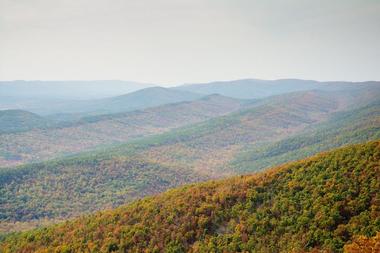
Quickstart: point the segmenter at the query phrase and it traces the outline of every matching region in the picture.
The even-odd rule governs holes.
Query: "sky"
[[[178,84],[247,78],[274,79],[285,78],[299,78],[325,81],[330,80],[360,81],[369,80],[380,80],[380,0],[188,0],[0,0],[0,80],[130,80],[170,86]]]

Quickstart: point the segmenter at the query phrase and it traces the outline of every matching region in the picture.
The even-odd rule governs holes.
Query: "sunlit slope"
[[[1,245],[3,251],[30,252],[41,250],[64,252],[232,252],[295,252],[314,249],[330,250],[334,252],[341,252],[345,244],[350,244],[352,238],[361,235],[369,237],[374,236],[380,229],[380,141],[350,146],[317,155],[307,159],[285,165],[257,174],[187,186],[158,195],[140,200],[112,211],[106,211],[70,222],[8,237]]]

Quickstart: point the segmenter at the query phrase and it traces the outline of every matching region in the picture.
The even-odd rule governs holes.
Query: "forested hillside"
[[[0,207],[3,211],[1,219],[2,230],[6,231],[24,228],[18,222],[33,223],[48,219],[55,220],[74,216],[90,210],[98,210],[110,206],[115,207],[127,201],[185,183],[256,171],[275,164],[289,161],[340,145],[361,141],[373,140],[379,136],[379,119],[380,107],[377,102],[363,108],[342,113],[329,118],[330,113],[335,111],[341,103],[330,99],[319,92],[303,92],[276,98],[275,102],[260,104],[256,107],[187,127],[182,128],[159,135],[145,138],[114,148],[109,148],[54,161],[36,164],[28,164],[21,167],[4,169],[0,170],[1,193],[3,197]],[[302,130],[321,121],[320,126],[302,132]],[[302,149],[297,146],[290,146],[295,141],[301,143]],[[61,193],[64,189],[71,189],[66,193]],[[291,134],[295,135],[289,140]],[[264,147],[255,149],[251,147]]]
[[[242,109],[245,105],[244,101],[225,97],[218,95],[211,95],[194,101],[176,103],[130,112],[85,117],[73,122],[50,122],[50,124],[36,124],[36,120],[24,117],[26,123],[34,127],[26,128],[14,120],[10,121],[9,119],[2,116],[6,111],[0,113],[0,121],[4,123],[0,127],[0,132],[7,129],[14,132],[17,128],[19,133],[0,134],[0,167],[23,163],[43,160],[56,157],[60,155],[71,154],[85,150],[100,145],[108,145],[128,141],[145,136],[161,133],[171,129],[223,115]],[[35,115],[39,123],[44,120],[41,116]],[[29,132],[30,128],[35,128]]]
[[[0,170],[0,184],[1,208],[0,219],[3,223],[12,222],[28,222],[43,219],[64,219],[97,210],[119,206],[136,198],[161,192],[167,189],[187,183],[208,179],[205,175],[199,175],[192,171],[188,171],[180,168],[165,166],[144,161],[143,158],[116,157],[94,156],[83,156],[78,159],[69,159],[54,161],[38,164],[33,164],[15,169]]]
[[[143,199],[111,211],[105,211],[50,227],[8,236],[1,243],[1,250],[5,252],[45,252],[136,252],[302,252],[312,250],[321,250],[340,252],[345,248],[346,252],[354,252],[358,247],[364,249],[366,243],[370,247],[376,243],[376,233],[380,231],[380,141],[349,146],[296,162],[291,163],[257,174],[235,177],[230,179],[190,185],[161,194]]]
[[[250,172],[289,161],[290,160],[300,159],[314,154],[321,151],[338,147],[350,143],[357,143],[380,138],[380,100],[366,106],[353,110],[337,113],[331,117],[328,121],[308,127],[302,132],[279,141],[268,142],[264,144],[248,146],[234,158],[234,159],[227,167],[239,173]]]

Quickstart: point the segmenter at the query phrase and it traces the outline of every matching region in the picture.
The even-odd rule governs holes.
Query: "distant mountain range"
[[[48,96],[40,98],[31,98],[17,97],[7,103],[7,99],[4,99],[5,102],[0,102],[0,108],[9,109],[15,108],[30,111],[42,115],[53,115],[53,119],[59,119],[60,117],[64,117],[65,121],[76,119],[84,116],[95,115],[110,113],[116,113],[130,111],[172,103],[195,100],[202,97],[202,95],[189,92],[158,87],[150,87],[131,92],[124,95],[98,99],[73,100],[73,98],[67,99],[60,98],[58,99],[53,99]],[[59,114],[54,116],[54,114]]]
[[[75,113],[91,115],[95,115],[111,113],[117,113],[142,109],[158,106],[166,104],[186,101],[190,101],[201,98],[202,95],[190,92],[158,87],[150,87],[119,96],[108,98],[94,100],[78,101],[59,105],[55,110],[59,111],[62,113]]]
[[[77,119],[88,114],[92,115],[110,113],[115,113],[140,109],[171,103],[194,100],[206,95],[216,94],[239,99],[257,99],[291,92],[311,90],[329,91],[355,89],[365,86],[378,86],[380,82],[321,82],[295,79],[269,80],[246,79],[241,80],[184,85],[171,88],[153,87],[154,85],[120,81],[24,81],[0,82],[0,109],[18,109],[30,111],[41,115],[58,114],[56,118],[62,117],[66,120]]]
[[[190,84],[177,87],[174,89],[178,89],[203,94],[218,94],[230,97],[242,99],[254,99],[267,97],[291,92],[311,90],[331,91],[338,90],[356,89],[360,86],[379,85],[379,82],[360,82],[356,83],[352,82],[321,82],[310,80],[288,79],[272,80],[244,79],[242,80],[224,81],[196,84]]]

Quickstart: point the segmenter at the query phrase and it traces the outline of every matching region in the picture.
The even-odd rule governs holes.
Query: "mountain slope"
[[[218,177],[233,174],[228,165],[237,155],[254,145],[261,146],[269,142],[275,142],[299,133],[307,128],[327,120],[335,113],[361,104],[362,98],[359,91],[353,92],[357,95],[353,98],[351,92],[340,92],[306,91],[277,96],[266,99],[264,103],[258,101],[255,106],[249,109],[187,127],[172,131],[145,142],[145,144],[135,150],[151,161],[166,164],[173,164],[206,173],[211,173]],[[379,89],[371,92],[378,95],[368,98],[368,102],[378,99]],[[367,89],[362,92],[367,93]]]
[[[307,91],[278,97],[267,103],[235,113],[190,126],[179,128],[163,134],[144,138],[116,147],[78,155],[68,158],[33,165],[29,164],[19,167],[0,170],[1,195],[4,196],[0,208],[4,211],[0,223],[10,227],[5,230],[18,229],[11,224],[15,222],[29,222],[35,219],[59,219],[77,215],[86,210],[96,210],[106,206],[116,206],[125,201],[164,189],[146,179],[136,188],[136,178],[145,178],[145,170],[149,171],[159,178],[167,172],[153,168],[157,166],[173,170],[174,175],[187,171],[189,177],[176,181],[176,177],[171,177],[169,182],[161,182],[164,186],[202,180],[258,170],[279,163],[277,159],[271,160],[265,152],[256,154],[260,159],[255,160],[254,156],[244,160],[240,158],[240,154],[246,154],[251,146],[265,147],[264,144],[277,142],[302,132],[305,128],[326,121],[346,99],[343,93],[333,94],[333,100],[330,92]],[[362,141],[371,140],[380,134],[378,120],[372,124],[368,113],[357,114],[355,111],[352,115],[361,115],[361,118],[354,117],[342,124],[333,125],[336,136],[342,137],[339,143],[344,144],[356,141],[349,138],[351,133],[362,134]],[[61,194],[66,187],[70,187],[73,201]],[[335,138],[327,138],[325,149],[336,145]],[[298,157],[291,154],[280,158],[283,163]],[[107,194],[96,195],[91,193],[91,188],[98,188]],[[135,164],[144,163],[151,169],[143,169]],[[237,166],[232,164],[238,157],[241,162]],[[353,131],[345,124],[359,127]],[[357,125],[356,120],[364,120],[361,125]],[[379,111],[379,106],[369,110]],[[311,149],[311,155],[319,150]],[[315,132],[309,132],[308,136],[312,137]],[[358,102],[349,96],[351,102]],[[114,173],[108,173],[111,167]],[[116,179],[112,175],[119,175]],[[117,198],[108,196],[122,196]],[[135,177],[130,177],[131,172]],[[117,180],[113,185],[112,180]],[[120,166],[120,161],[124,161]]]
[[[226,81],[206,83],[184,85],[176,87],[177,89],[194,92],[202,94],[218,94],[231,97],[243,99],[254,99],[267,97],[291,92],[313,90],[324,90],[328,91],[354,89],[359,88],[362,86],[379,86],[380,82],[365,82],[361,83],[343,82],[320,82],[309,80],[288,79],[272,80],[244,79],[242,80]]]
[[[314,154],[321,151],[326,150],[350,143],[357,143],[380,138],[380,99],[366,106],[356,109],[337,113],[331,117],[328,121],[308,127],[302,132],[279,141],[275,141],[259,145],[248,146],[245,150],[238,154],[228,166],[228,168],[239,173],[250,172],[286,162],[290,160],[300,159]]]
[[[47,251],[70,252],[98,251],[105,252],[234,252],[296,252],[317,249],[338,252],[357,235],[374,236],[380,229],[380,141],[357,145],[349,146],[275,168],[263,173],[187,186],[158,195],[140,200],[115,210],[98,213],[77,220],[46,228],[9,236],[0,244],[3,251],[21,252]]]
[[[39,160],[43,160],[56,157],[60,155],[70,154],[92,148],[98,145],[108,145],[128,141],[145,136],[161,133],[171,129],[202,121],[229,113],[244,108],[243,101],[229,98],[218,95],[211,95],[200,99],[192,101],[165,105],[132,112],[94,116],[82,118],[81,120],[70,123],[60,123],[52,124],[48,127],[25,132],[0,135],[0,167],[6,166]],[[11,122],[11,126],[15,126],[15,122]],[[11,159],[17,156],[18,159]]]
[[[195,172],[145,161],[142,157],[125,157],[83,156],[75,159],[69,159],[46,162],[46,163],[33,164],[15,169],[0,169],[0,187],[1,205],[0,221],[5,222],[27,222],[45,219],[63,219],[106,208],[115,207],[137,198],[161,192],[167,189],[186,183],[200,181],[208,178],[203,175],[199,175]]]
[[[0,134],[16,132],[25,131],[35,128],[44,127],[49,125],[49,121],[38,115],[33,113],[21,110],[0,110]]]

